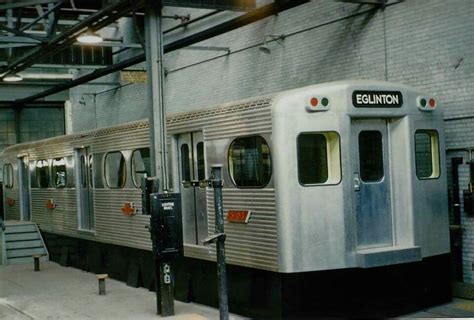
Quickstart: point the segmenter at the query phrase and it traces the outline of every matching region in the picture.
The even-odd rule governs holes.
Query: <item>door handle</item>
[[[359,175],[360,174],[356,173],[354,175],[354,191],[358,192],[359,190],[360,192],[360,180]]]

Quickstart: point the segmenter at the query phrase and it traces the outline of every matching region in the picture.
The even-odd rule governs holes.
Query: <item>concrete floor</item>
[[[437,306],[404,316],[404,317],[409,318],[474,318],[474,301],[454,298],[452,302],[444,305]]]
[[[22,320],[27,319],[46,319],[50,320],[63,319],[137,319],[156,319],[160,317],[155,314],[155,294],[143,288],[130,288],[124,283],[107,278],[107,296],[98,296],[98,285],[95,275],[72,268],[65,268],[51,262],[43,262],[41,272],[33,272],[33,265],[16,265],[4,267],[0,265],[0,319]],[[403,316],[407,318],[453,318],[457,317],[474,318],[474,301],[468,300],[454,299],[451,303],[431,308]],[[167,319],[219,319],[219,313],[216,309],[192,303],[182,303],[176,300],[175,305],[176,315]],[[236,315],[231,315],[231,319],[246,319]]]
[[[98,285],[95,275],[72,268],[64,268],[53,262],[43,262],[41,272],[33,272],[33,265],[24,265],[0,266],[0,319],[46,319],[50,320],[61,319],[135,319],[157,319],[155,293],[142,288],[135,288],[129,287],[124,283],[111,279],[107,279],[106,284],[107,296],[98,296]],[[175,301],[175,315],[166,319],[219,319],[219,311],[213,308],[192,303],[184,303]],[[243,317],[231,315],[231,319],[244,319]]]

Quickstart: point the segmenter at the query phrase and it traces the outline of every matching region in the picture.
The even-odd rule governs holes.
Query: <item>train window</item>
[[[132,154],[132,162],[131,164],[132,168],[132,172],[133,182],[135,187],[139,188],[141,183],[141,177],[145,175],[144,171],[150,176],[150,148],[141,148],[136,150]]]
[[[419,179],[432,179],[440,177],[439,152],[439,142],[438,135],[437,131],[433,130],[417,130],[415,133],[415,154],[416,174]]]
[[[297,141],[298,176],[299,184],[306,185],[331,184],[336,184],[340,182],[341,176],[340,153],[340,136],[335,132],[321,132],[317,133],[303,133],[298,136]]]
[[[126,170],[125,159],[122,153],[118,151],[114,152],[106,153],[105,162],[105,178],[107,184],[109,188],[122,188],[125,186],[126,178]]]
[[[236,138],[231,144],[229,150],[229,167],[230,175],[234,183],[238,187],[264,187],[270,181],[271,175],[271,164],[270,149],[263,137],[257,136],[252,136],[250,137]]]
[[[57,158],[52,160],[52,171],[53,185],[57,188],[65,188],[66,186],[66,160],[63,158]]]
[[[198,179],[199,181],[204,180],[205,180],[205,170],[204,151],[204,144],[203,142],[199,142],[196,146],[197,152],[197,169]]]
[[[11,164],[5,164],[3,167],[3,179],[5,187],[10,189],[11,188],[13,187],[13,168]]]
[[[187,144],[183,144],[180,151],[181,153],[181,165],[182,181],[191,181],[190,160],[189,146]]]
[[[359,157],[360,171],[361,179],[365,182],[375,182],[379,181],[383,178],[384,174],[383,161],[383,153],[382,136],[381,132],[377,131],[361,131],[358,138],[359,142]]]
[[[50,181],[49,172],[49,165],[47,160],[40,160],[36,162],[36,171],[35,169],[36,174],[36,178],[37,186],[40,188],[48,188],[49,186],[49,179]]]

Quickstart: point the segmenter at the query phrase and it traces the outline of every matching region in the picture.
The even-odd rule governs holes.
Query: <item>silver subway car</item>
[[[168,115],[169,155],[173,187],[182,193],[185,256],[202,260],[215,260],[215,248],[202,246],[202,240],[214,231],[213,189],[183,188],[192,180],[208,178],[212,164],[223,164],[226,244],[227,263],[234,265],[283,273],[291,273],[350,268],[366,268],[412,262],[449,252],[449,236],[442,111],[435,98],[407,86],[383,82],[365,81],[344,81],[311,86],[192,112]],[[147,120],[13,146],[3,150],[6,219],[35,220],[45,232],[138,249],[151,250],[149,235],[144,227],[150,218],[141,214],[138,170],[149,168],[150,151]]]

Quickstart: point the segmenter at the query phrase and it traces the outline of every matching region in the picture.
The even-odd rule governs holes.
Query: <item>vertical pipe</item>
[[[462,243],[462,235],[460,229],[451,230],[450,234],[450,238],[452,255],[452,262],[454,265],[453,272],[453,276],[456,281],[463,282],[463,266]],[[459,167],[463,162],[463,157],[455,157],[451,158],[452,180],[452,188],[453,196],[452,194],[453,210],[453,225],[461,225],[460,199],[459,192]]]
[[[217,252],[217,264],[218,286],[220,320],[226,320],[229,318],[228,312],[228,305],[227,282],[225,258],[225,247],[224,224],[223,211],[222,188],[222,174],[221,176],[222,165],[214,165],[211,169],[212,173],[214,194],[215,210],[216,219],[215,226],[215,230],[216,234],[222,234],[218,237],[216,246]]]
[[[163,53],[163,38],[161,12],[161,5],[160,1],[147,0],[146,4],[145,27],[145,35],[146,39],[145,44],[147,72],[147,89],[148,105],[150,112],[149,121],[150,125],[151,165],[152,176],[159,176],[162,183],[162,190],[168,190],[169,186],[166,157],[166,131],[163,84],[164,84]]]

